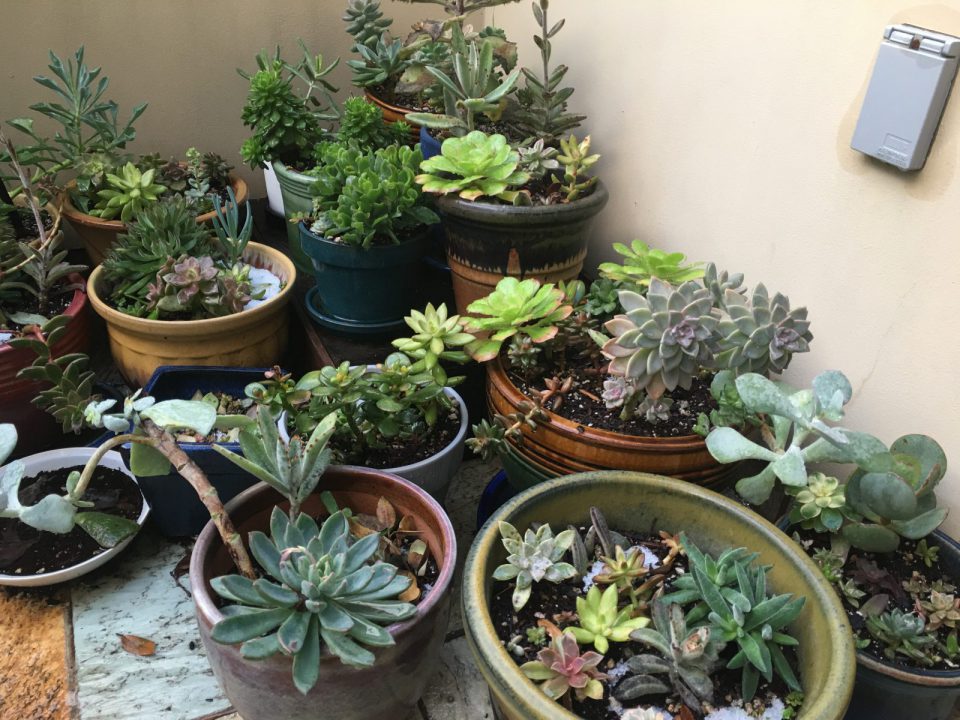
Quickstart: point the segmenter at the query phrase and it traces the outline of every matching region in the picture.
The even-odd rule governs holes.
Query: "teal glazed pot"
[[[804,609],[789,631],[799,640],[798,669],[806,700],[798,716],[800,720],[842,720],[853,690],[856,660],[852,631],[838,597],[817,566],[792,540],[763,518],[732,500],[691,483],[660,476],[622,471],[599,471],[547,480],[507,501],[480,530],[470,550],[464,570],[462,604],[466,638],[502,719],[573,720],[576,716],[546,696],[521,671],[500,640],[490,617],[489,602],[494,590],[493,570],[507,558],[497,529],[500,521],[509,522],[522,531],[536,522],[549,524],[555,528],[588,523],[590,506],[601,508],[611,528],[642,533],[661,529],[673,533],[684,531],[702,550],[716,555],[729,548],[744,546],[759,554],[758,563],[772,566],[768,576],[770,591],[806,597]],[[877,720],[896,716],[885,714],[873,716]]]
[[[300,234],[296,223],[289,222],[291,218],[297,214],[309,215],[313,208],[313,197],[310,189],[317,178],[299,172],[290,168],[280,161],[273,161],[273,168],[280,187],[284,214],[287,224],[286,228],[290,255],[298,271],[308,274],[313,270],[309,257],[303,252],[300,242]]]
[[[590,223],[608,202],[608,193],[602,182],[598,182],[591,194],[568,203],[524,207],[480,201],[467,201],[455,196],[443,196],[436,200],[446,234],[447,260],[452,272],[453,287],[458,311],[464,314],[470,303],[489,294],[503,277],[534,278],[544,282],[566,281],[576,279],[582,268],[588,245]]]
[[[438,565],[439,577],[417,606],[417,614],[409,620],[388,626],[395,645],[373,649],[376,664],[368,668],[347,667],[324,647],[320,660],[319,682],[304,696],[293,686],[290,657],[278,654],[260,661],[242,657],[239,645],[225,645],[211,640],[211,627],[224,617],[209,582],[215,577],[236,571],[212,521],[203,529],[192,551],[189,576],[200,634],[210,665],[231,704],[244,720],[398,720],[409,717],[428,684],[433,681],[449,622],[452,582],[457,556],[454,528],[438,503],[423,490],[396,475],[366,468],[335,466],[326,470],[315,493],[304,502],[303,511],[316,518],[324,509],[318,493],[329,489],[340,507],[348,507],[356,513],[374,514],[381,496],[389,500],[400,517],[410,515]],[[261,482],[228,502],[226,509],[245,542],[252,530],[268,531],[270,514],[274,505],[286,505],[278,493]]]
[[[310,298],[319,314],[345,325],[352,323],[362,326],[381,325],[402,321],[412,308],[420,305],[421,283],[424,257],[430,246],[430,234],[425,231],[399,244],[377,245],[364,249],[329,240],[310,231],[302,221],[299,225],[302,248],[311,261],[316,281],[316,292]]]
[[[938,671],[900,667],[861,651],[857,655],[858,664],[853,698],[847,716],[847,720],[869,720],[911,718],[927,720],[949,720],[960,694],[960,670]],[[940,548],[941,567],[954,578],[960,577],[960,543],[938,530],[931,537]]]

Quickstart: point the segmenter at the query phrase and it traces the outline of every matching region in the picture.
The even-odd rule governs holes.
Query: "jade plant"
[[[805,598],[772,594],[767,589],[767,567],[756,564],[757,555],[743,548],[731,549],[716,558],[699,550],[683,533],[633,536],[615,532],[599,509],[590,507],[587,527],[571,526],[555,537],[549,525],[537,523],[523,532],[502,521],[499,530],[510,556],[491,573],[495,582],[491,597],[499,598],[512,588],[514,601],[506,608],[495,599],[491,604],[492,621],[505,645],[525,676],[537,683],[544,694],[579,716],[590,716],[608,702],[625,718],[650,710],[645,703],[668,708],[681,716],[698,717],[721,710],[723,701],[760,708],[779,684],[799,697],[800,685],[792,665],[795,640],[788,630],[799,620]],[[738,670],[742,680],[733,697],[718,698],[721,673]],[[534,628],[522,626],[530,616],[537,619]],[[542,648],[543,631],[551,637],[549,646]],[[939,607],[945,608],[948,601],[939,599]]]

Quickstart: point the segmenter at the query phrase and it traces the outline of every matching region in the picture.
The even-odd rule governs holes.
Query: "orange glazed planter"
[[[100,264],[115,241],[117,236],[125,231],[127,224],[118,220],[105,220],[82,212],[73,205],[70,198],[70,192],[76,183],[71,183],[63,194],[62,213],[82,240],[92,263],[96,266]],[[231,173],[230,183],[236,197],[238,205],[242,205],[247,198],[248,192],[246,182]],[[214,211],[197,216],[197,223],[211,222],[216,215]]]
[[[523,440],[519,447],[511,442],[512,449],[538,466],[559,475],[608,469],[627,470],[667,476],[690,481],[705,487],[715,488],[723,486],[735,468],[735,464],[722,465],[715,460],[707,449],[704,439],[697,435],[673,437],[655,437],[628,435],[582,425],[546,410],[548,420],[538,423],[537,430],[522,427]],[[529,400],[510,380],[501,361],[498,357],[488,364],[487,401],[490,412],[508,415],[520,411],[519,404]]]
[[[115,364],[127,380],[137,387],[143,386],[160,365],[205,365],[263,367],[279,364],[287,346],[289,319],[287,310],[296,276],[296,270],[292,262],[279,251],[259,243],[249,242],[243,260],[256,267],[268,269],[279,277],[285,285],[279,294],[259,306],[228,316],[194,320],[154,320],[135,317],[121,312],[108,305],[103,298],[103,267],[97,267],[89,277],[88,294],[95,311],[106,321],[111,351]]]
[[[381,112],[386,123],[392,123],[401,121],[406,122],[406,114],[416,111],[412,109],[390,104],[373,94],[368,90],[364,90],[365,96],[368,101],[380,108]],[[412,123],[407,123],[412,126],[410,132],[413,142],[419,141],[420,135],[420,127]]]

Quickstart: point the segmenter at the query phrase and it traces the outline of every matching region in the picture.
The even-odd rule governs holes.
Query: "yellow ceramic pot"
[[[63,215],[81,239],[93,265],[100,265],[118,235],[125,231],[127,224],[118,220],[106,220],[82,212],[73,205],[70,199],[70,192],[76,183],[71,183],[62,196]],[[242,205],[247,200],[248,190],[245,181],[231,173],[230,183],[238,203]],[[197,216],[197,223],[212,222],[216,212],[213,211]]]
[[[285,285],[277,296],[252,309],[222,317],[196,320],[170,321],[144,319],[125,314],[108,305],[100,295],[103,290],[103,267],[97,267],[91,275],[88,284],[88,295],[95,311],[106,321],[111,350],[115,364],[127,380],[136,387],[142,387],[160,365],[208,365],[261,367],[279,364],[287,345],[289,321],[287,307],[296,277],[296,271],[292,262],[279,251],[259,243],[249,242],[243,260],[256,267],[267,269],[281,278]]]

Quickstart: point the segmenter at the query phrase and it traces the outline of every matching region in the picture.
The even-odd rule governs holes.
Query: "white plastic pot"
[[[265,163],[263,167],[269,210],[277,216],[284,217],[284,205],[280,185],[273,167],[271,163]]]
[[[444,393],[458,404],[460,419],[460,427],[454,439],[438,453],[421,461],[408,465],[382,469],[386,472],[398,475],[414,483],[428,492],[443,506],[449,485],[461,465],[469,420],[466,406],[461,396],[452,388],[444,388]],[[280,436],[286,441],[290,441],[286,425],[287,416],[285,412],[280,417],[278,425]]]
[[[34,575],[14,575],[0,574],[0,586],[31,587],[46,586],[64,582],[80,577],[101,566],[120,553],[130,543],[134,535],[114,547],[104,550],[99,554],[74,566],[52,572]],[[45,471],[84,466],[97,448],[65,448],[34,454],[21,459],[25,467],[24,478],[31,477]],[[120,454],[115,451],[108,451],[101,460],[100,466],[121,471],[136,484],[136,478],[126,467]],[[149,505],[144,497],[141,513],[137,520],[138,525],[142,528],[150,512]]]

